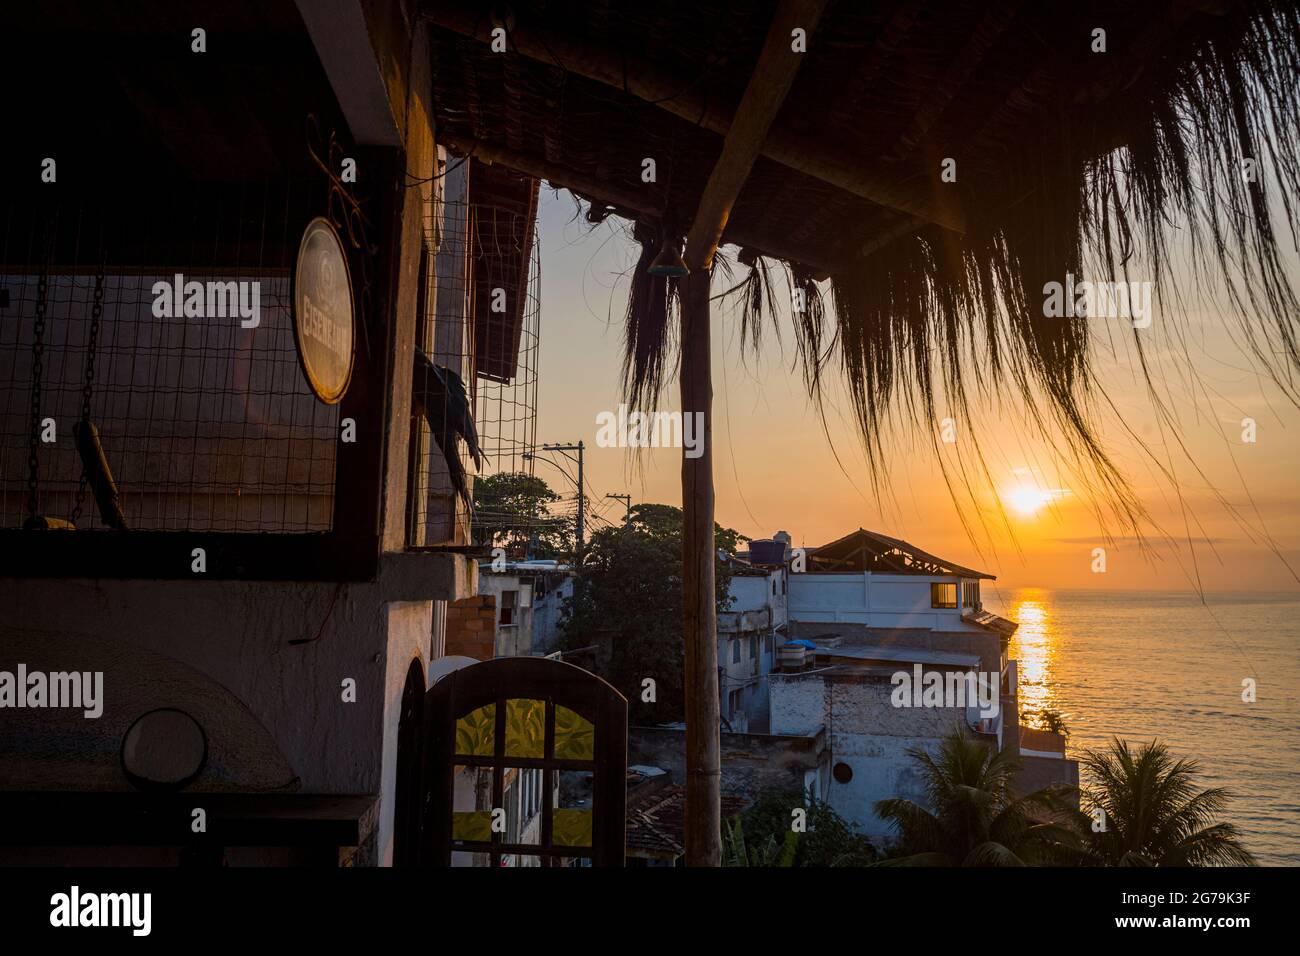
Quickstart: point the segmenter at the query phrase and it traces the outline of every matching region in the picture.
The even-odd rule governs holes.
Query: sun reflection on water
[[[1027,715],[1035,714],[1045,708],[1058,709],[1058,701],[1053,688],[1053,671],[1057,652],[1056,637],[1052,624],[1052,608],[1048,592],[1041,589],[1022,589],[1016,591],[1011,602],[1009,617],[1020,625],[1009,642],[1008,656],[1017,661],[1020,710]]]

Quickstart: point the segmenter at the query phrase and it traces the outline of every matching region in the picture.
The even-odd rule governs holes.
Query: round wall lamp
[[[145,713],[135,720],[124,736],[120,754],[122,769],[129,782],[139,790],[180,790],[197,778],[206,764],[208,752],[206,735],[197,721],[186,712],[174,708],[160,708]]]

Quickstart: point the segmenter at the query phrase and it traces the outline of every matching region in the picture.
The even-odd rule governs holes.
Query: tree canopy
[[[936,756],[919,747],[907,751],[925,773],[928,808],[905,798],[885,799],[875,805],[876,813],[893,824],[898,839],[888,864],[923,866],[1017,866],[1048,862],[1064,828],[1038,820],[1055,802],[1045,790],[1017,798],[1012,787],[1019,765],[1006,751],[996,751],[956,730],[942,741]]]
[[[595,670],[629,699],[632,722],[660,724],[683,719],[682,556],[682,510],[663,504],[635,504],[626,525],[597,530],[588,541],[573,598],[567,603],[562,624],[566,649],[597,645]],[[715,568],[718,609],[724,611],[729,604],[730,568],[719,559]],[[732,554],[744,538],[735,530],[714,526],[718,550]],[[652,701],[643,681],[654,680]]]
[[[726,865],[816,867],[869,865],[876,859],[876,852],[870,840],[856,831],[825,802],[809,801],[798,791],[769,790],[761,792],[756,800],[727,831]],[[807,812],[802,832],[792,831],[792,812],[796,808]]]
[[[542,479],[523,472],[505,472],[477,478],[474,487],[474,515],[472,525],[474,541],[479,545],[504,548],[514,557],[555,558],[570,556],[573,552],[574,524],[572,517],[552,514],[549,507],[562,498]]]

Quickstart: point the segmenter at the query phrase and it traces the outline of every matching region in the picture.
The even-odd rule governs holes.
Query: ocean
[[[1165,592],[1004,589],[986,589],[985,606],[1020,623],[1008,652],[1018,662],[1022,713],[1049,707],[1062,712],[1069,732],[1068,749],[1073,757],[1084,749],[1105,746],[1115,735],[1135,744],[1159,738],[1178,756],[1192,758],[1201,764],[1200,785],[1229,788],[1235,796],[1224,818],[1236,824],[1261,865],[1300,865],[1300,594],[1206,593],[1204,605],[1194,594]],[[1257,702],[1242,702],[1244,678],[1256,680]]]

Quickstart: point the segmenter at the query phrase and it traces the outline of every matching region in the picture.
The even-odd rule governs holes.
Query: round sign
[[[294,277],[293,314],[298,354],[303,371],[315,395],[325,404],[335,404],[344,396],[350,380],[355,348],[352,286],[345,253],[337,232],[328,220],[318,217],[308,223],[300,244]]]

